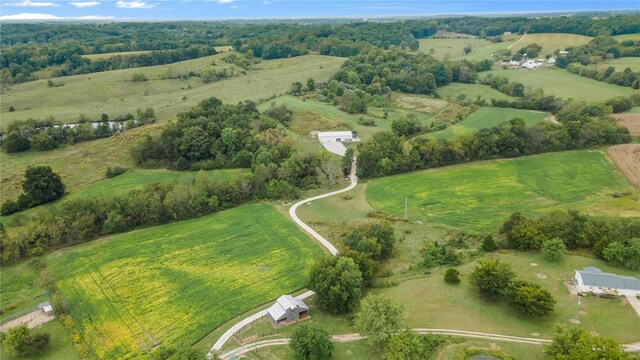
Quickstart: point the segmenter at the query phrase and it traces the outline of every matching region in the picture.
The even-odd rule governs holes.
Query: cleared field
[[[543,46],[539,56],[550,55],[556,50],[563,50],[570,46],[577,46],[586,44],[593,39],[592,37],[574,34],[564,33],[538,33],[534,34],[527,34],[522,41],[519,42],[509,49],[514,53],[527,46],[534,43]]]
[[[16,119],[43,118],[51,115],[60,123],[75,122],[81,113],[96,119],[104,112],[112,117],[130,112],[134,114],[137,108],[152,107],[159,118],[165,118],[192,107],[203,99],[213,96],[220,98],[223,102],[235,103],[242,100],[257,100],[287,91],[293,81],[305,81],[310,77],[318,81],[328,80],[343,63],[343,58],[313,55],[266,61],[261,62],[245,75],[203,85],[201,78],[173,79],[165,78],[201,69],[216,61],[215,68],[219,69],[231,67],[219,59],[228,54],[224,53],[207,57],[159,66],[111,71],[98,73],[56,78],[56,81],[64,83],[62,87],[48,87],[45,81],[38,80],[13,86],[2,96],[1,113],[3,120],[3,128]],[[149,80],[140,82],[130,82],[133,73],[144,73]],[[15,108],[14,112],[7,111],[11,105]]]
[[[619,125],[627,127],[629,131],[632,136],[640,136],[640,114],[637,112],[634,113],[633,112],[629,113],[613,114],[613,117],[617,119]]]
[[[231,318],[272,300],[283,294],[302,288],[304,280],[304,272],[322,253],[321,249],[271,206],[266,204],[251,204],[208,216],[106,238],[50,255],[47,260],[52,276],[61,292],[68,302],[72,318],[85,346],[91,349],[98,358],[116,358],[129,357],[135,352],[160,344],[168,346],[189,346]]]
[[[439,30],[433,35],[429,37],[432,38],[474,38],[472,39],[478,38],[477,36],[468,34],[458,33],[445,30]]]
[[[517,98],[507,95],[486,85],[478,84],[449,83],[451,84],[437,89],[437,91],[442,97],[455,99],[462,94],[466,95],[466,100],[474,101],[479,97],[488,101],[493,99],[498,100],[515,101]]]
[[[636,72],[640,71],[640,58],[636,57],[625,57],[623,58],[619,58],[610,60],[606,60],[601,66],[614,66],[616,69],[616,71],[622,71],[626,69],[626,68],[630,68],[631,70]]]
[[[624,87],[610,84],[598,81],[577,75],[561,69],[550,69],[540,68],[536,70],[506,69],[493,70],[487,73],[508,77],[510,81],[520,82],[528,88],[535,89],[542,88],[546,94],[560,97],[564,99],[573,98],[578,100],[601,101],[618,96],[629,96],[636,91],[629,87]]]
[[[501,43],[495,43],[482,39],[460,39],[456,38],[440,39],[434,39],[430,38],[424,39],[418,39],[419,43],[419,51],[433,56],[439,59],[463,59],[476,60],[491,59],[493,54],[498,50],[507,48],[511,43],[511,38]],[[465,55],[464,50],[468,46],[473,49],[469,54]]]
[[[635,33],[637,34],[630,34],[616,35],[612,37],[618,41],[631,40],[640,40],[640,33]]]
[[[631,183],[639,187],[640,187],[640,144],[623,144],[610,147],[608,150],[609,155],[616,165]]]
[[[408,197],[408,218],[413,221],[417,220],[466,230],[487,231],[495,232],[511,213],[518,211],[528,215],[536,215],[556,209],[574,209],[596,214],[622,216],[640,216],[639,194],[615,168],[611,161],[598,151],[574,151],[538,155],[509,160],[499,160],[467,164],[416,172],[372,180],[367,189],[367,199],[373,208],[398,217],[404,216],[404,200]],[[621,198],[612,197],[615,192],[632,194]]]
[[[507,108],[483,107],[460,122],[449,126],[443,130],[423,135],[429,137],[439,139],[447,139],[464,134],[474,132],[480,129],[485,128],[493,127],[510,120],[514,118],[522,118],[528,126],[540,123],[546,119],[550,114],[544,112]]]
[[[600,260],[588,257],[569,255],[561,262],[553,263],[547,261],[538,253],[496,253],[488,255],[510,264],[519,278],[539,284],[550,291],[557,301],[554,313],[542,319],[532,319],[524,317],[505,304],[485,301],[479,295],[477,290],[470,283],[468,277],[476,263],[474,262],[457,267],[461,274],[462,282],[458,285],[449,285],[443,281],[444,269],[438,269],[426,278],[404,281],[399,286],[385,289],[372,289],[372,293],[385,295],[404,305],[408,314],[407,321],[409,327],[422,327],[447,328],[531,337],[533,333],[538,333],[540,338],[551,338],[554,323],[569,324],[569,320],[577,317],[581,322],[580,326],[586,330],[596,332],[603,336],[610,336],[622,343],[630,343],[640,341],[640,320],[626,300],[583,297],[577,310],[577,297],[570,295],[564,283],[572,278],[575,270],[588,266],[596,266],[604,271],[625,275],[638,276],[633,271],[612,267]],[[542,280],[539,274],[547,277]]]
[[[118,52],[106,53],[94,54],[80,55],[83,57],[92,61],[97,60],[107,59],[114,56],[124,56],[139,55],[151,53],[153,51],[147,50],[143,50],[139,51],[134,51]]]

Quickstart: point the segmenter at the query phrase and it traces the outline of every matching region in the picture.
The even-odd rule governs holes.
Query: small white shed
[[[320,143],[337,142],[350,142],[359,141],[358,136],[351,131],[335,131],[333,132],[318,132],[317,136]]]

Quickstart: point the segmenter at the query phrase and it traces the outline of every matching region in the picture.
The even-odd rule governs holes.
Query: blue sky
[[[592,1],[588,0],[574,1],[531,0],[489,1],[458,1],[452,0],[406,1],[374,1],[356,0],[334,1],[250,0],[55,0],[1,0],[0,13],[0,20],[23,19],[157,19],[161,20],[182,19],[274,18],[327,17],[368,17],[441,14],[516,12],[627,9],[640,10],[640,0],[614,1]]]

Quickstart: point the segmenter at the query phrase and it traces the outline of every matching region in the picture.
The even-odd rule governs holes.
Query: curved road
[[[327,240],[299,218],[296,213],[298,207],[309,202],[320,199],[332,196],[352,190],[357,184],[357,178],[355,174],[356,168],[356,158],[352,160],[351,172],[349,176],[351,184],[347,187],[343,189],[323,194],[302,200],[294,204],[289,210],[289,214],[294,222],[318,241],[334,256],[338,254],[338,250]],[[268,314],[266,309],[249,316],[234,325],[224,333],[221,336],[212,347],[207,355],[208,358],[212,358],[214,352],[219,351],[232,336],[246,326]],[[295,297],[302,300],[314,294],[314,291],[308,291]],[[266,346],[281,345],[277,343],[270,343]],[[261,347],[258,342],[254,346]]]

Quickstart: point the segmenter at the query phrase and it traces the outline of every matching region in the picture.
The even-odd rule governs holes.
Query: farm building
[[[552,57],[551,57],[547,60],[549,61],[547,62],[552,64],[556,62],[556,58]]]
[[[337,131],[333,132],[318,132],[317,136],[319,143],[329,151],[338,155],[344,156],[347,150],[343,143],[347,142],[351,142],[360,141],[356,133],[349,131]]]
[[[50,303],[48,302],[49,301],[45,302],[38,304],[37,308],[47,315],[49,316],[53,316],[54,314],[53,309]]]
[[[529,60],[525,62],[522,65],[523,68],[532,69],[537,69],[539,65],[536,61]]]
[[[309,308],[302,300],[295,298],[290,295],[282,295],[267,311],[267,315],[273,326],[277,327],[285,325],[289,323],[303,319],[309,316]]]
[[[573,281],[580,293],[587,293],[624,296],[625,295],[634,296],[640,295],[640,281],[634,277],[624,276],[602,272],[598,267],[586,267],[582,270],[576,270]]]

